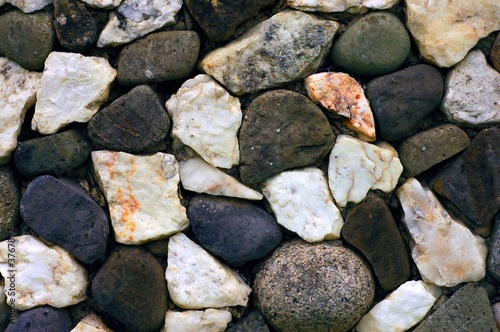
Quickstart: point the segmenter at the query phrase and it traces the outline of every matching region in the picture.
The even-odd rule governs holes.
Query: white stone
[[[251,200],[260,200],[264,197],[262,194],[242,184],[231,176],[208,164],[200,158],[194,158],[186,161],[179,162],[179,171],[181,182],[184,188],[188,190],[200,193],[207,193],[207,194],[224,196],[235,197]]]
[[[344,223],[339,209],[335,206],[328,187],[327,179],[320,169],[313,167],[308,168],[288,171],[283,172],[266,180],[263,185],[262,191],[269,202],[279,224],[296,233],[303,239],[309,242],[317,242],[325,240],[331,240],[339,238]]]
[[[93,313],[90,313],[81,320],[70,332],[114,332],[106,326],[98,316]]]
[[[485,277],[487,249],[484,239],[474,234],[465,226],[452,218],[440,203],[430,189],[423,187],[415,178],[409,178],[397,191],[404,213],[403,221],[407,228],[413,241],[410,244],[412,257],[423,279],[438,286],[453,287],[463,282],[478,281]]]
[[[240,95],[279,86],[293,81],[302,79],[316,71],[326,58],[329,52],[333,38],[339,26],[337,22],[319,19],[309,14],[300,11],[286,10],[276,14],[264,22],[260,23],[232,42],[209,53],[201,62],[201,69],[221,83],[236,95]]]
[[[470,52],[465,58],[448,72],[445,83],[445,91],[443,100],[441,106],[442,110],[449,120],[460,125],[473,126],[488,126],[500,123],[500,73],[488,65],[484,54],[479,50],[475,50]]]
[[[339,135],[331,152],[329,159],[329,166],[328,170],[329,186],[335,200],[340,207],[345,207],[348,202],[358,203],[363,200],[370,189],[374,190],[378,189],[384,192],[389,193],[394,189],[403,170],[403,167],[399,159],[395,150],[386,146],[389,144],[379,146],[365,142],[347,135]]]
[[[98,47],[115,46],[129,42],[156,30],[168,25],[173,25],[175,22],[175,16],[182,7],[183,0],[124,0],[116,9],[117,14],[111,12],[109,20],[99,37],[97,44]]]
[[[90,7],[96,8],[113,9],[120,5],[123,0],[80,0]]]
[[[485,37],[492,32],[500,29],[500,6],[498,0],[486,0],[466,1],[458,0],[440,1],[418,0],[406,0],[406,25],[417,44],[421,55],[428,61],[440,67],[450,67],[463,59],[471,48],[475,46],[480,39]]]
[[[94,151],[91,155],[100,186],[106,197],[108,204],[116,241],[125,244],[139,244],[167,237],[187,228],[189,224],[185,208],[181,205],[178,193],[179,174],[177,161],[173,155],[158,152],[149,156],[138,156],[122,152],[102,151]]]
[[[86,290],[88,284],[86,270],[67,251],[56,245],[50,247],[31,235],[22,235],[0,242],[0,272],[6,281],[5,292],[8,304],[14,299],[15,307],[20,310],[26,310],[37,306],[48,305],[59,308],[74,305],[86,299]]]
[[[198,153],[208,163],[216,167],[229,168],[239,163],[239,147],[237,134],[241,125],[242,115],[238,98],[231,96],[227,91],[208,75],[200,74],[194,78],[186,81],[176,93],[166,103],[167,110],[172,120],[172,137],[177,138]]]
[[[12,151],[17,147],[17,138],[20,132],[22,123],[23,123],[26,111],[35,104],[36,98],[36,93],[40,86],[42,73],[31,72],[4,57],[0,57],[0,155],[0,165],[7,163],[10,159]]]
[[[386,9],[391,7],[399,2],[399,0],[287,0],[288,5],[293,8],[306,11],[333,12],[341,12],[345,11],[354,12],[362,12],[365,8],[374,9]]]
[[[189,239],[184,233],[179,233],[169,238],[167,262],[166,277],[169,295],[173,302],[180,307],[186,309],[221,308],[231,306],[246,306],[251,289],[235,271],[220,262],[202,248]]]
[[[41,9],[54,2],[52,1],[54,0],[7,0],[3,2],[5,3],[9,3],[18,8],[25,13],[31,13]],[[1,0],[0,1],[0,6],[2,5]]]
[[[54,134],[61,128],[73,122],[87,123],[98,111],[100,106],[108,99],[111,86],[116,77],[116,70],[112,68],[106,59],[98,57],[88,57],[75,53],[51,52],[46,60],[40,89],[38,90],[34,116],[32,122],[32,129],[44,134]]]
[[[400,286],[387,297],[372,308],[360,321],[354,329],[359,332],[397,332],[406,331],[413,326],[422,320],[438,298],[441,292],[439,288],[425,283],[420,281],[408,281]]]
[[[204,311],[194,310],[190,310],[182,312],[171,311],[167,311],[165,319],[165,332],[218,332],[225,331],[227,326],[232,318],[232,314],[227,310],[207,309]]]

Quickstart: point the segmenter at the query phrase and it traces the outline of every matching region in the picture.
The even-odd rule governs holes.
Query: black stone
[[[43,307],[38,307],[22,312],[16,317],[14,321],[10,323],[5,331],[10,332],[68,332],[75,326],[67,309],[54,308],[50,306],[41,306]]]
[[[87,10],[85,6],[82,2],[75,0],[54,0],[54,26],[57,37],[62,46],[74,52],[82,52],[87,50],[93,46],[97,41],[98,37],[98,32],[97,23],[92,16]]]
[[[20,191],[13,171],[9,166],[0,166],[0,242],[8,238],[10,233],[19,221],[19,204],[21,197]]]
[[[249,313],[235,322],[231,324],[224,332],[268,332],[270,331],[261,313],[256,310],[254,310]]]
[[[489,247],[487,261],[486,260],[488,274],[492,277],[497,281],[500,282],[500,213],[497,213],[489,242]]]

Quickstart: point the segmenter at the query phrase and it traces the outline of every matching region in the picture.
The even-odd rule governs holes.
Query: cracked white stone
[[[36,93],[40,86],[42,73],[28,71],[20,66],[16,63],[4,57],[0,57],[0,146],[0,165],[7,163],[10,159],[12,151],[17,147],[17,138],[20,132],[26,111],[35,104],[36,98]]]
[[[181,182],[184,188],[191,191],[216,195],[234,197],[251,200],[260,200],[264,197],[262,194],[242,184],[233,177],[208,164],[200,158],[193,158],[186,161],[179,162],[179,171]]]
[[[54,0],[7,0],[2,2],[1,0],[0,1],[0,6],[5,3],[9,3],[18,8],[25,13],[31,13],[39,10],[54,2],[52,1]]]
[[[399,0],[287,0],[288,5],[293,8],[306,11],[333,12],[341,12],[345,11],[354,12],[364,12],[367,8],[380,10],[381,9],[387,9],[393,6],[399,2]]]
[[[104,151],[94,151],[91,155],[100,186],[106,197],[108,204],[116,241],[125,244],[139,244],[165,238],[187,228],[189,224],[185,208],[181,205],[178,193],[179,174],[177,161],[173,155],[158,152],[149,156],[138,156],[122,152]]]
[[[378,189],[386,193],[390,192],[394,189],[403,170],[403,167],[398,157],[396,150],[391,147],[386,143],[379,146],[361,141],[362,140],[346,135],[339,135],[331,152],[329,159],[329,166],[328,170],[329,186],[335,200],[340,207],[345,207],[348,202],[358,203],[363,200],[370,189],[374,190]]]
[[[232,319],[232,314],[227,310],[207,309],[203,311],[199,310],[190,310],[182,312],[172,311],[170,310],[166,312],[164,332],[218,332],[225,331],[227,326]]]
[[[81,320],[70,332],[113,332],[113,330],[109,329],[96,314],[92,313],[90,313]]]
[[[123,0],[80,0],[90,7],[97,8],[109,9],[113,9],[120,5],[121,4]]]
[[[317,242],[325,240],[331,240],[339,238],[344,223],[339,209],[335,206],[328,187],[327,179],[320,169],[313,167],[308,168],[283,172],[266,180],[262,187],[262,191],[269,202],[279,224],[296,233],[303,239],[309,242]]]
[[[415,178],[410,178],[396,191],[404,212],[403,222],[409,231],[412,240],[410,244],[412,257],[424,281],[440,286],[453,287],[464,282],[480,280],[485,277],[487,249],[484,239],[472,233],[466,226],[452,218],[440,203],[430,189],[423,187]]]
[[[88,284],[86,270],[67,251],[56,245],[50,247],[31,235],[22,235],[0,242],[0,272],[6,281],[4,292],[7,297],[7,303],[13,302],[18,310],[26,310],[37,306],[48,305],[58,308],[74,305],[86,299],[86,290]]]
[[[166,103],[167,110],[172,120],[172,137],[178,139],[198,153],[203,159],[214,167],[229,168],[239,163],[239,147],[237,134],[242,122],[242,114],[238,98],[231,96],[227,91],[208,75],[200,74],[184,83],[181,87]]]
[[[178,306],[184,309],[193,309],[220,308],[234,306],[246,306],[251,289],[235,271],[220,262],[202,248],[192,241],[184,233],[179,233],[169,238],[167,262],[166,277],[169,295],[173,302]]]
[[[46,60],[40,89],[38,90],[34,116],[31,124],[32,129],[43,134],[54,134],[61,128],[73,122],[87,123],[98,111],[100,106],[108,99],[111,86],[116,77],[116,70],[112,68],[106,59],[98,57],[88,57],[76,53],[56,52],[51,52]]]

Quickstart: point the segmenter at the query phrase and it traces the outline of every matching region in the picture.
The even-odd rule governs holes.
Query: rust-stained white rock
[[[283,172],[266,180],[263,185],[262,191],[269,202],[279,224],[296,233],[303,239],[309,242],[317,242],[325,240],[331,240],[339,238],[344,223],[339,209],[335,206],[328,187],[327,179],[321,170],[315,167],[307,167],[309,168],[287,171]]]
[[[98,8],[111,9],[115,8],[120,5],[123,0],[80,0],[90,7]]]
[[[367,8],[372,9],[387,9],[398,3],[400,0],[287,0],[288,5],[293,8],[306,11],[333,12],[341,12],[345,11],[354,12],[364,12]]]
[[[125,244],[139,244],[167,237],[187,228],[189,224],[185,208],[181,205],[178,193],[179,174],[177,161],[173,155],[159,152],[149,156],[138,156],[122,152],[104,151],[94,151],[91,155],[100,186],[106,197],[108,204],[116,241]]]
[[[235,271],[220,262],[202,248],[192,241],[184,233],[179,233],[169,238],[167,262],[166,277],[169,296],[176,305],[184,309],[193,309],[220,308],[234,306],[246,306],[251,289]]]
[[[2,2],[1,0],[0,1],[0,6],[5,3],[9,3],[18,8],[25,13],[31,13],[41,9],[54,2],[52,1],[54,0],[7,0]]]
[[[470,231],[466,226],[452,218],[440,203],[430,189],[423,187],[415,178],[410,178],[396,191],[404,212],[403,221],[409,231],[412,240],[411,244],[411,255],[424,281],[440,286],[452,287],[464,282],[477,281],[485,277],[486,269],[486,262],[487,248],[483,239]]]
[[[329,72],[312,74],[305,79],[305,85],[309,98],[316,103],[320,104],[334,114],[344,118],[344,124],[349,128],[357,133],[359,138],[365,141],[372,142],[376,140],[375,126],[373,114],[368,100],[365,96],[363,89],[359,83],[353,78],[347,74],[343,73]]]
[[[42,74],[37,72],[32,72],[25,69],[4,57],[0,57],[0,165],[7,163],[10,159],[12,151],[17,147],[17,138],[20,132],[22,123],[23,123],[26,111],[35,104],[36,98],[36,93],[39,88]]]
[[[90,313],[81,320],[80,321],[70,332],[113,332],[113,330],[109,329],[96,314],[92,313]]]
[[[387,193],[391,192],[395,187],[402,172],[403,168],[395,150],[386,143],[379,146],[365,142],[347,135],[339,135],[329,157],[329,166],[328,170],[329,186],[335,200],[340,207],[345,207],[348,202],[358,203],[363,200],[370,189],[374,190],[378,189]]]
[[[86,290],[88,284],[86,270],[64,249],[55,245],[50,247],[31,235],[22,235],[0,242],[0,272],[6,281],[4,291],[7,297],[7,303],[13,302],[18,310],[26,310],[37,306],[48,305],[59,308],[73,305],[87,299]]]
[[[108,99],[111,86],[116,77],[116,70],[112,68],[107,60],[99,57],[88,57],[77,53],[51,52],[46,60],[40,89],[38,90],[34,116],[31,124],[32,129],[44,134],[54,134],[61,128],[73,122],[88,122],[98,111],[100,106]]]
[[[178,139],[198,153],[208,163],[216,167],[229,168],[239,163],[239,147],[237,134],[241,125],[242,115],[238,98],[232,96],[219,84],[208,75],[200,74],[194,78],[186,81],[176,93],[165,104],[173,123],[172,136]]]
[[[170,310],[166,312],[164,332],[218,332],[225,331],[227,326],[232,319],[232,314],[227,310],[207,309],[203,311],[199,310],[190,310],[182,312],[174,311]]]

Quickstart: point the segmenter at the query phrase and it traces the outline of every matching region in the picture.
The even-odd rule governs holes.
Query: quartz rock
[[[81,320],[80,321],[70,332],[113,332],[112,330],[108,328],[96,314],[92,313],[90,313]]]
[[[115,232],[115,240],[120,243],[129,244],[138,244],[167,237],[187,228],[189,223],[185,208],[181,205],[178,193],[179,174],[177,161],[173,155],[158,152],[150,156],[137,156],[122,152],[100,151],[94,151],[91,155],[96,173],[101,187],[105,194],[109,207],[112,225]]]
[[[32,129],[44,134],[53,134],[63,127],[73,122],[88,122],[101,106],[108,98],[112,83],[116,76],[116,70],[111,67],[106,59],[98,57],[87,57],[76,53],[52,52],[46,60],[40,89],[37,94],[37,99],[34,116],[32,122]]]
[[[235,271],[217,261],[214,257],[192,241],[184,233],[179,233],[169,238],[166,277],[169,295],[173,302],[178,306],[185,309],[220,308],[230,306],[246,306],[251,289]]]
[[[97,8],[111,9],[115,8],[121,4],[123,0],[80,0],[84,3],[88,5],[86,6]]]
[[[29,13],[37,11],[52,3],[54,1],[52,0],[6,0],[6,3],[9,3],[23,11],[25,13]]]
[[[178,91],[166,103],[166,108],[173,122],[172,137],[177,138],[197,152],[205,161],[216,167],[229,168],[239,163],[239,147],[237,135],[242,119],[242,114],[238,98],[231,96],[227,91],[208,75],[200,74],[184,83]]]
[[[334,36],[339,26],[337,22],[319,19],[309,14],[298,11],[284,10],[252,28],[239,38],[223,47],[210,52],[201,62],[201,69],[216,79],[237,95],[248,93],[279,86],[305,77],[315,72],[324,61],[330,48]]]
[[[170,310],[166,312],[165,323],[165,331],[172,332],[215,332],[224,331],[231,320],[232,316],[228,310],[206,309],[205,311],[191,310],[182,312],[170,311]]]
[[[306,11],[333,12],[342,12],[346,11],[353,12],[360,12],[367,8],[372,9],[387,9],[398,3],[400,0],[329,0],[287,0],[288,5],[293,8]]]
[[[468,281],[477,281],[485,277],[486,271],[486,262],[487,248],[483,239],[470,231],[466,226],[452,218],[440,203],[430,189],[423,187],[415,178],[410,178],[396,191],[404,212],[403,220],[413,240],[411,247],[411,254],[424,281],[440,286],[449,287]]]

